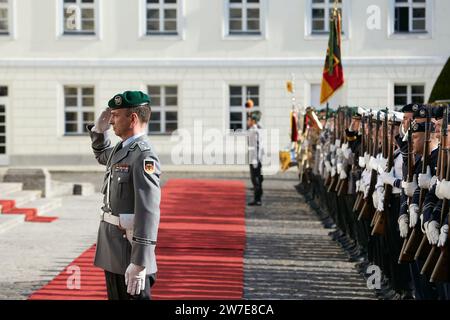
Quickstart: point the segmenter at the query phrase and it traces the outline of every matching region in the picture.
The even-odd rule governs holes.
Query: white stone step
[[[18,207],[29,208],[36,208],[37,210],[37,215],[40,216],[45,216],[49,212],[62,206],[62,198],[41,198],[25,203]]]
[[[24,222],[25,218],[25,215],[6,215],[0,214],[0,233],[1,233],[11,228]]]
[[[8,182],[0,182],[0,199],[7,195],[12,193],[15,192],[22,191],[23,185],[22,183]]]
[[[65,182],[52,180],[51,182],[51,186],[50,197],[56,197],[68,195],[72,195],[73,193],[73,183],[69,182]]]
[[[0,198],[2,200],[15,200],[15,207],[24,207],[24,204],[36,200],[40,198],[42,194],[42,191],[36,190],[27,190],[23,191],[19,191],[13,192],[4,196],[4,197]]]

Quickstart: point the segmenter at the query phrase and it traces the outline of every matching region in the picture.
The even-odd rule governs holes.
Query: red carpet
[[[4,214],[21,214],[25,215],[25,221],[28,222],[40,222],[49,223],[59,218],[55,217],[39,216],[36,208],[19,208],[15,207],[16,202],[14,201],[16,200],[0,200],[0,204],[2,208],[1,213]]]
[[[161,219],[156,253],[158,264],[157,282],[152,289],[152,299],[241,299],[243,288],[243,252],[245,244],[245,184],[238,181],[212,180],[197,180],[177,179],[168,181],[162,190]],[[31,295],[29,299],[93,300],[95,299],[107,299],[103,271],[92,264],[96,246],[92,246],[76,259],[48,284]],[[79,289],[69,289],[70,284],[77,285],[68,277],[73,277],[74,265],[79,267],[81,278]]]

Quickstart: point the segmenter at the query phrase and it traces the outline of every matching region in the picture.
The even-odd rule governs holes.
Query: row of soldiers
[[[448,300],[450,296],[448,252],[448,222],[450,191],[450,139],[448,123],[450,116],[448,104],[425,105],[421,104],[408,104],[398,111],[388,110],[369,110],[358,107],[341,107],[335,111],[326,109],[315,111],[311,108],[306,111],[303,132],[300,151],[309,155],[307,164],[302,163],[301,182],[298,188],[318,211],[327,226],[338,228],[331,234],[347,251],[361,273],[366,274],[367,270],[378,270],[374,266],[381,270],[382,278],[376,292],[383,299],[431,299]]]

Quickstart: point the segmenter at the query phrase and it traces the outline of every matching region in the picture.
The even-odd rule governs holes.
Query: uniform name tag
[[[129,171],[130,166],[127,164],[117,164],[114,168],[114,172],[117,172],[128,173]]]

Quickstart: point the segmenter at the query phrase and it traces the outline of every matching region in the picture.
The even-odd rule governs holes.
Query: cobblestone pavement
[[[375,297],[365,286],[365,281],[355,270],[352,263],[346,262],[346,256],[341,249],[328,235],[329,229],[324,229],[294,188],[297,181],[295,173],[267,177],[264,183],[264,206],[256,208],[247,208],[246,217],[247,239],[244,266],[244,299],[367,299]],[[68,264],[96,241],[98,222],[97,212],[101,202],[101,195],[97,193],[87,197],[69,196],[63,198],[63,207],[51,213],[60,218],[52,223],[24,223],[0,234],[0,299],[23,299],[53,278]],[[164,173],[161,184],[172,178],[232,179],[246,181],[248,199],[252,193],[248,173]],[[94,183],[97,189],[101,182],[103,173],[52,173],[52,178],[59,181],[86,182]]]
[[[272,178],[265,179],[263,186],[264,190],[263,207],[247,207],[246,214],[246,222],[247,240],[244,267],[244,299],[376,299],[373,291],[369,290],[363,277],[357,273],[354,267],[354,263],[347,262],[347,256],[339,245],[331,239],[329,235],[330,229],[324,229],[316,216],[295,189],[294,185],[298,183],[298,179],[293,175],[280,179]],[[253,195],[250,188],[246,194],[249,201]]]

